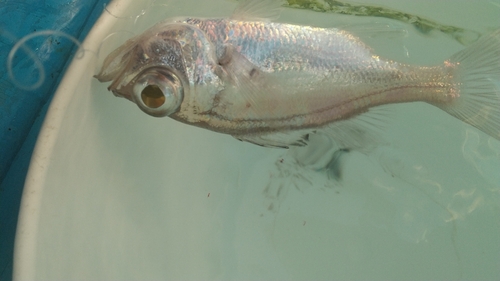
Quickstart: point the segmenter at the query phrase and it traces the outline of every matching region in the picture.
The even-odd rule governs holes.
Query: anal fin
[[[277,132],[268,133],[251,135],[240,135],[234,136],[236,139],[265,147],[284,148],[288,149],[293,146],[304,146],[308,144],[309,134],[315,132],[312,130],[298,130],[300,131]]]
[[[329,124],[322,129],[318,131],[332,138],[339,149],[356,150],[363,153],[367,153],[371,151],[375,148],[385,143],[385,141],[382,136],[385,128],[390,119],[390,105],[372,108],[367,112],[349,119],[335,122]]]
[[[320,128],[315,128],[294,130],[279,132],[274,132],[258,134],[240,135],[233,135],[236,139],[247,142],[266,147],[289,148],[310,145],[310,135],[318,134],[331,139],[331,146],[337,149],[356,150],[363,153],[367,153],[385,142],[382,137],[383,130],[389,119],[389,111],[386,105],[372,109],[368,112],[359,115],[350,119],[334,122]],[[311,145],[318,145],[312,142]]]

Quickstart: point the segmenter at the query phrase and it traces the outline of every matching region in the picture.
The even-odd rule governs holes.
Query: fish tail
[[[456,92],[459,96],[453,102],[445,104],[437,105],[438,106],[453,116],[477,128],[487,134],[499,140],[500,140],[500,28],[494,32],[483,37],[467,48],[453,55],[445,64],[454,67],[454,80],[458,82],[456,85]]]

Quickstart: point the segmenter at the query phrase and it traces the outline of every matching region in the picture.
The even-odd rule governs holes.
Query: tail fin
[[[483,37],[466,49],[452,56],[448,61],[449,62],[459,66],[456,73],[457,79],[460,83],[459,88],[460,97],[457,101],[449,105],[445,105],[439,106],[444,110],[453,116],[475,127],[500,141],[500,29],[492,33]]]

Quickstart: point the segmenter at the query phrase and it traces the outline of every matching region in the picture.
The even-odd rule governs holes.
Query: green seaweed
[[[431,20],[407,13],[382,7],[363,5],[356,5],[341,1],[331,0],[286,0],[288,7],[294,8],[311,10],[319,12],[324,12],[360,16],[383,17],[403,22],[412,25],[420,32],[426,34],[436,30],[441,32],[451,37],[460,43],[460,44],[467,45],[477,40],[482,34],[478,32],[453,26],[443,25]]]

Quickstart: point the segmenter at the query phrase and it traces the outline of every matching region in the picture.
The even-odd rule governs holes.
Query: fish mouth
[[[133,100],[131,95],[125,94],[124,93],[124,92],[114,89],[110,89],[108,86],[108,90],[112,92],[114,96],[127,99],[128,100],[134,102],[134,100]]]
[[[107,87],[107,90],[113,93],[114,96],[118,97],[122,97],[127,99],[133,101],[131,95],[125,93],[128,91],[124,91],[120,85],[123,79],[119,78],[114,80],[111,78],[98,74],[93,76],[95,78],[100,82],[106,82],[113,81],[112,84]]]
[[[111,81],[106,79],[101,75],[101,73],[97,74],[92,76],[95,78],[100,82],[106,82]]]
[[[117,83],[114,83],[108,87],[107,86],[107,90],[111,92],[115,97],[124,98],[130,101],[135,103],[135,101],[133,97],[132,87],[128,85],[124,86],[117,85]]]
[[[124,73],[127,71],[127,67],[131,62],[132,57],[134,49],[137,48],[137,44],[141,36],[137,36],[130,39],[124,44],[112,52],[106,57],[102,63],[99,73],[93,76],[100,82],[108,82],[113,81],[111,85],[107,89],[111,91],[119,87],[122,82]]]
[[[122,97],[127,99],[133,102],[131,94],[127,94],[127,88],[131,88],[124,85],[124,74],[127,70],[125,68],[119,69],[120,68],[112,69],[110,72],[108,71],[110,67],[108,65],[107,67],[103,66],[103,67],[99,73],[93,76],[95,78],[101,83],[106,82],[112,82],[107,88],[108,91],[112,92],[114,96],[118,97]]]
[[[116,88],[121,79],[122,75],[125,71],[125,67],[121,67],[123,64],[123,59],[122,62],[118,65],[111,66],[106,64],[106,60],[103,64],[99,73],[92,77],[96,78],[100,83],[113,81],[111,85],[108,87],[108,91],[111,88]]]

